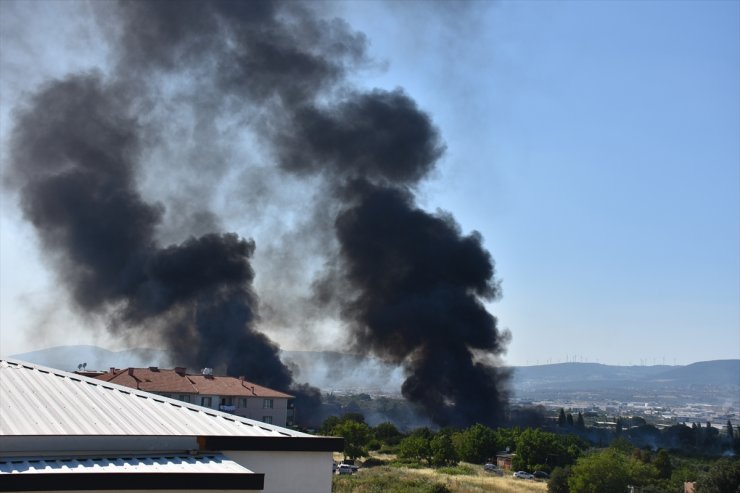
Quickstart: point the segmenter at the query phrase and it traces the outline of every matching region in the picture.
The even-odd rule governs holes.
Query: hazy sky
[[[505,361],[519,365],[574,360],[621,364],[686,363],[711,359],[740,358],[740,1],[585,2],[391,2],[357,1],[324,4],[328,15],[338,15],[367,35],[375,64],[353,77],[359,87],[402,88],[434,119],[448,148],[435,173],[423,186],[420,202],[427,210],[443,209],[453,214],[465,232],[479,231],[494,258],[504,298],[488,306],[512,335]],[[8,166],[6,146],[13,107],[42,81],[83,69],[106,69],[106,48],[86,2],[12,1],[0,1],[0,127],[3,167]],[[121,346],[94,329],[105,322],[74,315],[37,246],[36,234],[21,218],[14,193],[6,188],[2,194],[0,225],[0,354],[6,355],[54,345],[92,343],[113,348]],[[294,340],[284,332],[273,335],[286,349],[296,349]],[[37,336],[39,326],[54,327],[53,335]],[[251,236],[241,220],[239,233]]]

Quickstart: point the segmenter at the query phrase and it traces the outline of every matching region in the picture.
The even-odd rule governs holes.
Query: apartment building
[[[110,368],[108,372],[93,375],[96,379],[156,394],[188,403],[225,412],[279,426],[290,426],[294,424],[295,411],[291,395],[262,386],[249,381],[244,377],[216,376],[210,368],[203,369],[201,374],[188,374],[185,368],[163,369],[157,367],[139,368],[131,368],[122,369]]]

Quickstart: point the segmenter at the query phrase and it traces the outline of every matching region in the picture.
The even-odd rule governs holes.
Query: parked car
[[[495,474],[499,476],[503,476],[503,471],[496,466],[495,464],[491,463],[487,463],[485,464],[484,465],[484,470],[487,472]]]
[[[549,479],[549,475],[547,472],[541,471],[534,471],[534,472],[532,475],[537,479]]]
[[[337,466],[337,474],[351,474],[355,471],[353,471],[353,467],[351,465],[345,464],[342,463]]]
[[[534,479],[533,475],[525,471],[518,471],[514,473],[513,474],[514,477],[520,479]]]

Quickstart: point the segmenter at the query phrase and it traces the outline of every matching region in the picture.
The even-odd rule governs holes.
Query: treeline
[[[496,454],[507,451],[516,452],[513,458],[513,469],[550,471],[556,467],[571,464],[589,447],[587,442],[573,434],[559,434],[532,428],[499,428],[495,430],[480,424],[461,430],[446,428],[436,431],[426,428],[419,428],[409,433],[402,433],[393,424],[388,422],[372,427],[366,424],[362,415],[357,413],[349,413],[339,417],[331,417],[325,421],[319,432],[323,434],[344,437],[345,441],[344,456],[351,460],[368,456],[370,451],[395,454],[402,460],[434,466],[452,466],[461,461],[477,464],[496,461]]]
[[[709,423],[678,424],[658,429],[656,426],[647,423],[645,419],[638,416],[617,418],[614,429],[593,427],[586,426],[581,412],[575,417],[561,409],[557,420],[556,431],[575,434],[595,445],[606,446],[621,436],[638,448],[666,449],[680,451],[685,454],[705,456],[715,456],[740,453],[740,430],[733,427],[729,420],[721,430]]]
[[[710,425],[676,425],[660,430],[645,423],[641,418],[625,419],[615,430],[597,429],[586,426],[581,417],[556,421],[553,429],[523,427],[491,428],[478,424],[462,429],[444,428],[436,431],[424,426],[404,434],[389,421],[370,427],[361,413],[347,413],[339,417],[333,415],[324,422],[319,432],[325,435],[342,436],[345,440],[344,456],[348,461],[370,456],[371,451],[392,455],[400,465],[463,469],[471,466],[457,466],[461,462],[474,464],[495,463],[497,454],[510,453],[513,470],[549,472],[548,490],[552,493],[624,493],[629,485],[635,493],[683,493],[684,482],[696,482],[696,493],[740,493],[740,460],[733,456],[740,447],[740,433],[729,423],[722,433]],[[364,461],[365,467],[384,463],[375,457]],[[706,451],[719,452],[733,457],[718,459]],[[597,441],[589,439],[595,432],[598,437]]]
[[[556,468],[552,471],[548,484],[548,493],[684,493],[686,483],[694,483],[694,493],[740,493],[740,460],[736,458],[722,458],[713,460],[705,458],[689,457],[670,453],[664,449],[656,450],[635,448],[626,438],[617,438],[608,448],[592,449],[576,460],[574,464]]]

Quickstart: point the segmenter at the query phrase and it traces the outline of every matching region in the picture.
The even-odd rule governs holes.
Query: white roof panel
[[[113,457],[59,458],[16,458],[8,459],[0,458],[0,474],[40,474],[117,472],[122,473],[251,473],[253,472],[220,454],[208,454],[210,455],[162,456]]]
[[[289,437],[312,437],[307,434],[152,394],[62,371],[9,359],[0,359],[0,436],[51,435],[204,436]]]

